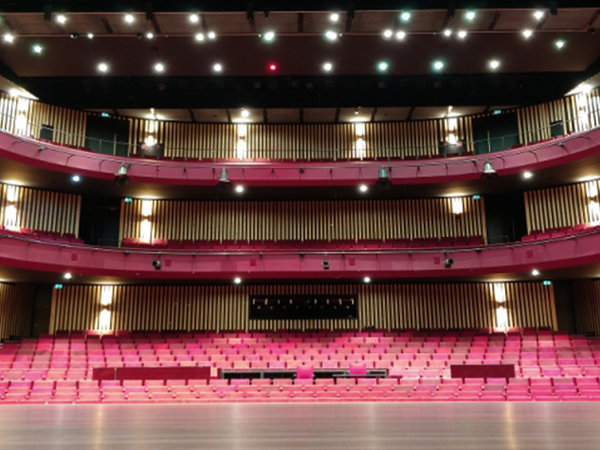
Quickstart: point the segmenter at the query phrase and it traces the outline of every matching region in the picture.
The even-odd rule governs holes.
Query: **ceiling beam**
[[[108,34],[113,34],[114,32],[108,21],[104,15],[101,16],[101,21],[105,29]]]
[[[194,114],[193,110],[191,108],[187,108],[187,111],[190,117],[190,120],[195,123],[197,122],[197,121]]]
[[[496,11],[489,24],[487,29],[489,30],[487,31],[493,31],[495,28],[501,16],[501,12],[500,11]]]
[[[416,107],[414,105],[410,107],[406,120],[410,121],[411,120]]]

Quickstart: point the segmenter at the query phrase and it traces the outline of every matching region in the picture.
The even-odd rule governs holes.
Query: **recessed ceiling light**
[[[488,62],[488,67],[492,70],[497,70],[500,66],[501,65],[500,61],[496,59],[493,59]]]
[[[150,40],[154,38],[154,34],[151,32],[147,32],[145,35],[146,39],[149,39]]]
[[[404,11],[400,13],[400,17],[399,15],[401,21],[406,23],[410,21],[412,17],[412,13],[408,11]]]
[[[368,284],[369,283],[371,282],[371,278],[368,276],[366,276],[363,278],[363,282]]]
[[[330,13],[329,17],[329,21],[333,23],[335,23],[339,22],[340,18],[340,14],[336,12],[332,12],[334,13]]]
[[[445,67],[445,63],[441,60],[435,60],[432,64],[432,68],[436,71],[442,71]]]
[[[241,114],[242,117],[244,118],[248,118],[250,114],[248,110],[246,109],[242,109]]]
[[[525,29],[521,31],[522,36],[526,39],[528,39],[533,35],[533,31],[530,29]]]
[[[189,22],[195,24],[197,24],[199,22],[199,18],[198,14],[190,14],[189,17]]]
[[[36,54],[42,54],[44,49],[42,45],[38,44],[34,44],[32,47],[32,52]]]
[[[538,269],[534,269],[531,271],[531,275],[536,277],[540,275],[540,271]]]
[[[217,73],[219,73],[223,71],[223,65],[220,63],[214,63],[212,67],[212,70]]]
[[[324,62],[322,66],[323,71],[327,72],[331,72],[333,69],[333,64],[330,62]]]
[[[546,13],[542,10],[537,10],[533,12],[533,17],[537,20],[539,21],[543,19],[545,14]]]
[[[67,273],[64,273],[63,277],[65,280],[69,280],[72,279],[72,274],[69,272],[65,272]]]
[[[276,37],[276,33],[274,31],[270,30],[269,30],[262,35],[263,41],[268,42],[272,42],[274,41]]]
[[[276,72],[278,69],[278,65],[276,63],[272,62],[273,63],[269,63],[267,67],[270,72]]]
[[[74,183],[79,183],[81,181],[81,177],[78,175],[72,175],[71,177],[71,181]]]
[[[109,68],[109,65],[105,62],[100,62],[97,66],[97,70],[102,73],[104,73],[108,72]]]
[[[559,50],[560,50],[565,47],[567,41],[560,39],[554,42],[555,47]]]
[[[384,39],[390,39],[393,35],[393,30],[389,29],[387,29],[383,31],[382,35]]]
[[[476,12],[474,10],[470,10],[465,12],[464,16],[467,21],[472,22],[475,20],[476,16]]]
[[[339,36],[337,32],[333,30],[327,30],[324,35],[324,37],[328,40],[332,42],[337,40]]]
[[[448,28],[443,31],[443,35],[446,37],[451,37],[453,33],[453,30]]]
[[[200,33],[196,33],[194,37],[197,42],[203,42],[205,39],[204,33],[198,32]]]
[[[238,284],[238,285],[242,283],[242,279],[239,277],[235,277],[233,280],[234,284]]]
[[[11,33],[5,33],[3,36],[3,41],[7,43],[13,43],[15,39],[15,36]]]
[[[125,14],[124,19],[125,23],[130,24],[134,23],[135,19],[135,17],[131,14],[127,13],[129,14]]]
[[[406,36],[406,32],[401,30],[399,31],[397,31],[395,35],[396,40],[404,40]]]
[[[165,66],[163,63],[157,62],[153,67],[155,72],[160,73],[164,72],[165,68]]]
[[[467,36],[467,31],[463,30],[459,30],[457,33],[458,40],[459,39],[464,40]]]
[[[380,61],[377,65],[377,70],[380,72],[386,72],[389,68],[389,63],[385,61]]]
[[[369,189],[367,185],[365,184],[360,184],[358,187],[359,192],[364,193],[366,193],[368,190]]]
[[[88,35],[86,35],[88,39],[93,39],[94,37],[94,33],[90,33],[92,32],[88,33],[86,34]]]
[[[526,171],[522,173],[522,177],[527,180],[527,179],[531,179],[533,177],[533,173],[530,171]]]
[[[58,14],[57,16],[56,14],[56,22],[60,24],[64,24],[67,22],[67,18],[66,15],[62,14]]]
[[[211,40],[215,40],[217,36],[215,31],[209,31],[207,34],[208,39]]]
[[[239,194],[244,193],[245,189],[246,188],[242,185],[236,185],[235,188],[235,192]]]

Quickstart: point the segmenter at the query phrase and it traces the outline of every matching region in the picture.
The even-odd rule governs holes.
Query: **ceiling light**
[[[523,180],[524,179],[531,179],[533,177],[533,173],[530,171],[526,171],[522,173]]]
[[[90,32],[91,33],[87,33],[87,35],[86,35],[88,39],[92,39],[94,38],[94,34]]]
[[[384,39],[390,39],[393,35],[393,31],[391,29],[387,29],[383,31],[382,35]]]
[[[220,63],[214,63],[212,67],[213,72],[219,73],[223,71],[223,65]]]
[[[367,185],[365,184],[360,184],[358,187],[359,192],[364,193],[366,193],[368,190],[369,189]]]
[[[464,40],[467,36],[467,31],[463,30],[459,30],[457,33],[458,40],[459,39]]]
[[[97,70],[102,73],[104,73],[108,72],[109,68],[109,66],[107,63],[103,62],[102,62],[97,65]]]
[[[497,70],[500,66],[501,64],[499,60],[495,59],[488,61],[488,67],[492,70]]]
[[[531,271],[531,275],[536,277],[540,275],[540,271],[536,269],[534,269]]]
[[[3,36],[3,41],[7,43],[13,43],[15,39],[15,36],[11,33],[5,33]]]
[[[470,10],[465,12],[464,17],[467,21],[472,22],[475,20],[476,16],[476,12],[472,10]]]
[[[276,37],[276,33],[273,31],[266,31],[262,36],[262,37],[265,42],[272,42],[274,41]]]
[[[406,23],[410,21],[412,17],[412,16],[411,12],[407,11],[403,11],[400,15],[400,19],[401,21]]]
[[[368,276],[366,276],[363,278],[363,282],[368,284],[369,283],[371,282],[371,278]]]
[[[205,39],[205,37],[203,33],[200,32],[195,34],[195,40],[198,42],[203,42]]]
[[[337,40],[339,35],[338,34],[336,31],[332,30],[327,30],[324,35],[324,37],[328,40],[332,42]]]
[[[441,71],[445,68],[445,63],[441,60],[435,60],[432,64],[432,68],[436,71],[440,72]]]
[[[545,14],[546,13],[542,10],[537,10],[533,12],[533,17],[537,20],[539,21],[543,19]]]
[[[164,64],[159,62],[153,66],[155,72],[160,73],[164,72],[165,68]]]
[[[443,35],[446,37],[451,37],[453,33],[453,30],[448,28],[443,31]]]
[[[401,30],[402,31],[397,31],[395,35],[396,40],[404,40],[406,36],[406,32]]]
[[[271,72],[275,72],[279,69],[278,68],[277,64],[272,62],[268,64],[268,70]]]
[[[245,187],[242,185],[236,185],[235,188],[235,192],[239,194],[241,194],[245,191]]]
[[[32,52],[36,54],[42,54],[43,52],[43,46],[39,44],[34,44],[32,47]]]
[[[333,23],[335,23],[339,22],[340,18],[340,14],[336,12],[334,12],[329,15],[329,21]]]
[[[533,35],[533,31],[530,29],[525,29],[521,31],[522,36],[526,39],[528,39]]]
[[[145,35],[146,39],[149,39],[150,40],[154,38],[154,34],[151,32],[147,32]]]
[[[81,177],[78,175],[72,175],[71,177],[71,181],[74,183],[79,183],[81,181]]]
[[[216,37],[216,32],[212,31],[209,31],[207,34],[208,39],[213,40],[215,40],[217,36]]]
[[[198,14],[190,14],[189,17],[189,22],[193,24],[197,24],[199,22],[199,18]]]
[[[60,24],[65,24],[67,21],[67,17],[63,14],[58,14],[56,17],[56,22]]]
[[[386,72],[389,68],[389,63],[385,61],[380,61],[377,65],[377,70],[380,72]]]
[[[333,69],[333,64],[330,62],[324,62],[322,66],[323,71],[327,72],[331,72]]]
[[[239,277],[235,277],[233,280],[234,284],[237,284],[238,285],[242,283],[242,279]]]
[[[554,43],[555,47],[559,50],[561,50],[566,45],[566,41],[561,39],[554,41]]]
[[[72,274],[69,272],[65,272],[67,273],[64,273],[63,277],[65,280],[69,280],[72,279]]]
[[[135,17],[131,14],[125,14],[124,19],[124,20],[127,24],[131,24],[135,21]]]
[[[241,114],[242,117],[244,118],[248,118],[250,114],[248,110],[246,109],[242,109]]]

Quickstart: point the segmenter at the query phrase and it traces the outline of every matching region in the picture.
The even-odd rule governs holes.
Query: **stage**
[[[492,402],[480,403],[449,402],[441,403],[405,403],[243,404],[163,405],[13,405],[0,407],[0,449],[167,449],[201,448],[209,450],[226,449],[296,449],[393,450],[400,449],[528,449],[597,449],[600,441],[600,403],[589,402],[573,403]]]

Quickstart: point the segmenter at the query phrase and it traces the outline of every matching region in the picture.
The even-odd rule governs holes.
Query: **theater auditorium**
[[[251,449],[597,449],[600,438],[600,87],[600,3],[596,1],[529,0],[317,1],[8,0],[0,3],[0,449],[161,449],[168,448]]]

